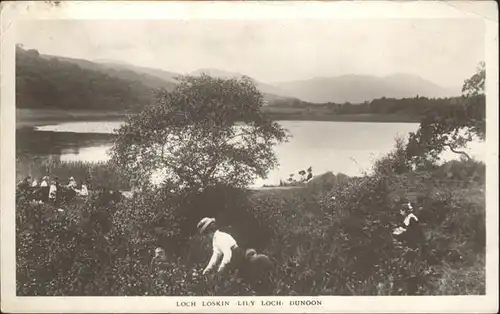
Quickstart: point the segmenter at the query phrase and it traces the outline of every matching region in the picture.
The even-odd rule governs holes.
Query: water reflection
[[[83,147],[77,148],[63,149],[61,152],[61,156],[60,160],[63,161],[108,161],[110,158],[109,151],[112,147],[112,144],[104,144],[99,146]]]
[[[82,153],[84,154],[76,160],[87,161],[96,161],[105,160],[105,152],[111,145],[114,136],[113,134],[91,133],[83,133],[40,131],[29,129],[20,129],[16,131],[16,153],[17,157],[47,156],[61,156],[61,160],[70,160],[71,156],[78,156]]]
[[[369,123],[345,122],[281,121],[282,126],[287,128],[293,136],[289,143],[280,145],[274,148],[280,164],[279,168],[272,170],[267,179],[259,179],[254,185],[271,184],[277,184],[281,180],[286,180],[292,174],[311,166],[315,175],[329,171],[336,173],[340,172],[349,175],[360,175],[371,169],[373,162],[387,153],[393,148],[396,136],[408,136],[408,132],[416,131],[419,125],[415,123]],[[61,161],[105,161],[110,159],[108,152],[112,145],[112,141],[115,136],[112,131],[120,126],[121,122],[76,122],[40,127],[35,130],[26,129],[17,131],[16,144],[16,151],[18,156],[42,157],[59,156]],[[469,145],[467,151],[471,156],[480,160],[484,160],[485,147],[484,143],[474,142]],[[443,160],[457,159],[459,156],[447,150],[443,155]]]

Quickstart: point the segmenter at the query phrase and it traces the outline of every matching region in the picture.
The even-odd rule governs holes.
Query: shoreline
[[[87,110],[73,110],[43,109],[16,109],[16,129],[33,128],[40,126],[63,123],[71,122],[94,121],[92,122],[105,121],[121,121],[131,114],[135,114],[135,112],[126,112],[120,113],[107,111]],[[282,121],[307,121],[330,122],[358,122],[381,123],[418,123],[420,119],[416,118],[398,115],[382,114],[349,114],[337,115],[313,113],[307,114],[296,113],[296,114],[279,113],[270,111],[265,111],[273,120]]]

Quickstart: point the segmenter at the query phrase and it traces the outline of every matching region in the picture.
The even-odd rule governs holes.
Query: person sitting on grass
[[[66,186],[68,189],[75,190],[77,189],[77,184],[75,179],[73,178],[75,177],[70,177],[69,180],[69,182],[67,186]]]
[[[89,194],[87,184],[86,182],[81,181],[81,189],[76,191],[79,196],[88,196]]]
[[[398,236],[399,239],[403,240],[412,246],[416,245],[422,237],[422,231],[420,226],[418,217],[415,214],[414,209],[411,203],[407,202],[408,203],[404,203],[403,207],[400,211],[400,214],[404,217],[402,225],[395,229],[393,232],[394,235]]]

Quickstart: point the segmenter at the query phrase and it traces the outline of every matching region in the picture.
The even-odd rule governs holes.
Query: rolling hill
[[[16,47],[16,108],[48,109],[69,110],[77,109],[108,110],[120,111],[129,110],[138,110],[152,101],[152,86],[164,84],[160,80],[130,71],[120,71],[104,69],[91,62],[84,60],[54,57],[39,54],[37,50],[26,50]]]
[[[168,90],[172,90],[175,86],[175,82],[165,80],[158,76],[146,72],[148,71],[140,71],[134,70],[134,66],[124,63],[110,63],[112,62],[101,63],[93,62],[88,60],[41,54],[40,57],[47,60],[56,59],[60,61],[78,65],[80,68],[94,71],[117,78],[132,81],[139,82],[150,88],[165,88]]]

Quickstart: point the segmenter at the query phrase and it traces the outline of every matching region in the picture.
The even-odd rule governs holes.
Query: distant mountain
[[[96,59],[92,60],[92,62],[99,63],[109,63],[127,66],[133,65],[125,61],[117,60],[113,59],[99,58],[101,59]]]
[[[417,96],[434,97],[443,97],[458,96],[460,91],[442,87],[434,83],[414,75],[406,74],[396,74],[384,77],[380,77],[364,75],[346,75],[334,77],[319,77],[307,80],[278,83],[277,86],[291,96],[299,98],[305,101],[317,103],[333,102],[338,103],[350,102],[353,103],[359,103],[383,97],[392,98],[408,98]]]
[[[268,96],[268,101],[272,100],[276,98],[294,98],[290,97],[290,93],[283,90],[280,87],[265,83],[259,81],[253,78],[251,78],[259,91]],[[211,76],[223,78],[241,78],[244,74],[239,73],[235,72],[231,72],[218,69],[210,68],[200,69],[188,74],[193,75],[200,75],[203,73],[207,74]]]

